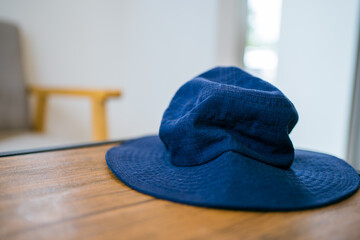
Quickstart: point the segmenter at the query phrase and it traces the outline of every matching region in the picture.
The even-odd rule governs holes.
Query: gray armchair
[[[107,139],[107,131],[105,105],[106,101],[112,97],[120,97],[120,90],[114,90],[51,88],[35,86],[26,86],[22,69],[20,44],[19,39],[19,31],[16,25],[0,21],[0,152],[15,150],[22,148],[42,147],[51,145],[64,144],[69,144],[72,140],[61,140],[51,137],[46,137],[43,133],[45,129],[45,120],[47,105],[47,99],[52,95],[77,96],[81,96],[90,98],[92,105],[92,126],[93,140],[98,141]],[[28,95],[31,93],[35,98],[35,112],[33,121],[30,120],[28,101]]]
[[[0,130],[23,130],[29,128],[29,120],[28,107],[25,84],[22,69],[19,43],[18,30],[16,26],[8,23],[0,22]]]

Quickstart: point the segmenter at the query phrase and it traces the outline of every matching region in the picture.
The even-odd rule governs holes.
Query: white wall
[[[319,0],[315,1],[311,0],[296,1],[284,0],[283,2],[279,54],[278,79],[276,83],[294,103],[300,115],[300,119],[291,136],[296,147],[326,152],[344,158],[346,153],[351,100],[357,44],[358,28],[358,14],[359,4],[357,0],[337,1]]]
[[[232,22],[238,17],[235,12],[231,12],[231,18],[218,19],[227,14],[220,10],[235,4],[235,0],[203,0],[170,1],[166,0],[61,0],[0,0],[0,19],[12,21],[20,26],[23,37],[26,77],[29,83],[54,86],[77,87],[100,87],[121,88],[124,94],[121,100],[111,100],[108,105],[109,130],[111,139],[135,137],[146,134],[157,133],[162,114],[174,93],[180,85],[194,76],[218,64],[230,64],[238,59],[238,52],[234,51],[232,56],[229,44],[236,50],[236,43],[228,41],[231,36],[237,36],[233,31],[226,31],[225,26],[237,26]],[[295,103],[300,115],[300,119],[291,136],[296,147],[324,151],[341,157],[345,157],[354,64],[356,50],[358,11],[358,0],[338,1],[312,0],[296,1],[284,0],[280,41],[278,79],[276,83],[289,97]],[[48,132],[53,135],[87,141],[91,139],[90,104],[86,99],[73,99],[54,97],[50,103]]]
[[[121,100],[109,101],[108,110],[110,137],[114,139],[133,137],[144,134],[157,133],[163,112],[178,87],[187,80],[216,64],[217,24],[217,0],[178,1],[156,0],[121,0],[64,0],[60,1],[50,0],[0,0],[0,19],[16,22],[21,28],[23,37],[26,77],[29,83],[51,86],[80,87],[98,87],[121,88],[124,94]],[[84,99],[65,99],[61,97],[55,97],[50,100],[47,131],[52,134],[71,137],[81,140],[91,140],[90,103]]]

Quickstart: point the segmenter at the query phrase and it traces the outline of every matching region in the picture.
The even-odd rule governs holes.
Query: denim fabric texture
[[[132,140],[109,150],[106,155],[107,164],[115,175],[127,185],[140,192],[160,198],[182,203],[207,207],[250,210],[279,211],[298,210],[323,206],[337,202],[355,193],[359,186],[360,179],[355,170],[343,160],[325,154],[294,149],[289,135],[299,119],[297,111],[289,99],[276,87],[235,67],[217,67],[198,76],[184,84],[177,92],[171,101],[163,116],[158,136],[150,136]]]

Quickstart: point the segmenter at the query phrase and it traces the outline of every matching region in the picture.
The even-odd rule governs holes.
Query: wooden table
[[[106,151],[115,144],[29,154],[0,158],[0,239],[188,239],[360,239],[360,192],[348,199],[338,204],[319,209],[294,212],[276,212],[270,213],[209,209],[184,205],[157,199],[134,191],[127,187],[114,176],[107,167],[104,156]]]

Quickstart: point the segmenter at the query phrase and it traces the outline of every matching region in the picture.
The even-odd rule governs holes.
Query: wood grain
[[[101,146],[0,158],[0,239],[360,239],[360,193],[340,203],[320,209],[292,212],[252,212],[209,209],[184,205],[156,199],[129,189],[123,184],[109,171],[104,158],[106,152],[112,145]]]

